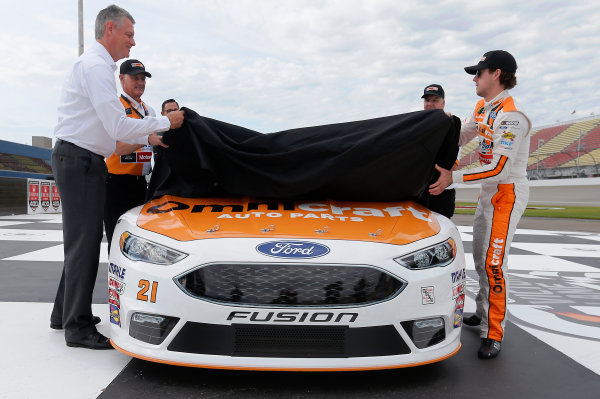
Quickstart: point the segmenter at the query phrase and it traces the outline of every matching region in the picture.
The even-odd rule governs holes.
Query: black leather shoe
[[[479,326],[481,323],[481,318],[475,314],[472,314],[471,316],[463,318],[463,322],[465,325],[472,326]]]
[[[53,329],[59,330],[63,329],[62,323],[52,323],[51,321],[50,326],[50,328]],[[93,324],[96,325],[100,323],[101,321],[100,317],[96,316],[93,316]]]
[[[108,338],[97,332],[94,332],[79,340],[75,341],[66,342],[67,346],[72,347],[78,347],[97,350],[113,349]]]
[[[501,347],[501,343],[492,339],[482,338],[481,341],[481,345],[478,351],[478,357],[482,359],[491,359],[497,357],[500,351]]]

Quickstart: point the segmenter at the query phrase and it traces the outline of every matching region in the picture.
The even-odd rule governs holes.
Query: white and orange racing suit
[[[478,135],[479,143],[477,150],[481,166],[472,169],[452,171],[453,181],[458,183],[481,184],[480,196],[475,216],[473,230],[473,254],[475,267],[479,277],[479,290],[476,300],[477,308],[476,313],[481,319],[481,337],[503,341],[509,288],[507,271],[509,250],[516,227],[526,207],[529,196],[529,188],[526,170],[529,154],[531,122],[507,91],[505,90],[488,102],[481,100],[477,103],[470,121],[462,126],[459,145],[464,145]]]

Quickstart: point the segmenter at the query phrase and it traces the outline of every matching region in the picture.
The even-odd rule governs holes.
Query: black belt
[[[128,174],[116,174],[108,173],[108,178],[113,179],[127,180],[131,181],[135,180],[137,181],[142,180],[146,180],[145,176],[132,175]]]
[[[57,138],[56,140],[56,144],[59,145],[67,145],[75,147],[80,150],[88,153],[103,160],[104,160],[104,156],[97,154],[92,151],[86,149],[68,141],[67,141]]]

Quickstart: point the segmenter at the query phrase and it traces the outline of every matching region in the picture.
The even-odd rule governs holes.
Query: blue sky
[[[446,90],[446,109],[462,118],[468,115],[477,100],[471,76],[464,73],[463,66],[475,64],[486,50],[505,49],[514,55],[518,64],[518,84],[512,93],[537,126],[600,113],[600,5],[592,1],[506,1],[493,3],[454,1],[321,0],[251,1],[183,1],[127,0],[114,3],[130,11],[136,20],[136,45],[130,57],[140,59],[154,76],[148,81],[144,100],[158,110],[163,100],[171,97],[202,115],[264,132],[307,126],[365,119],[414,111],[422,108],[421,94],[426,85],[439,82]],[[70,65],[77,56],[77,0],[55,0],[50,2],[39,1],[3,2],[5,20],[0,30],[0,76],[1,98],[0,139],[29,144],[33,135],[52,136],[60,87]],[[84,0],[85,46],[93,41],[93,25],[97,12],[112,3]]]

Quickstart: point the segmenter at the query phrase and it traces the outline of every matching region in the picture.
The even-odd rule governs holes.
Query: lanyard
[[[131,102],[126,96],[122,95],[120,96],[125,100],[141,119],[145,118],[144,117]],[[140,103],[144,109],[145,110],[147,116],[147,111],[143,103]]]

